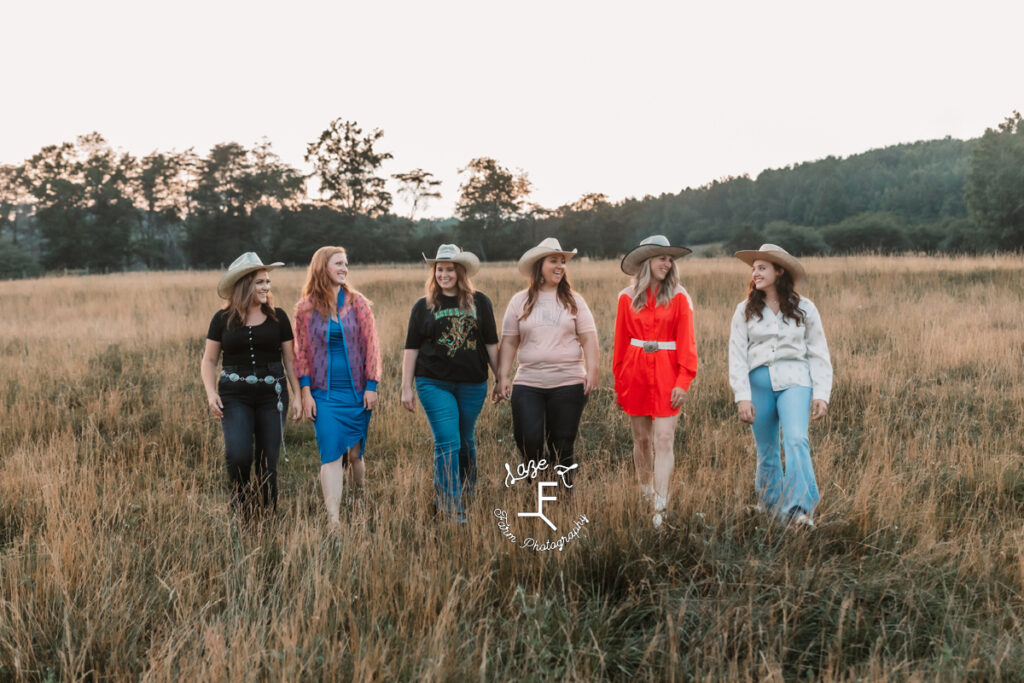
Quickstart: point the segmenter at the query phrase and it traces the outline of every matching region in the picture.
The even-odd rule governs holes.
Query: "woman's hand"
[[[680,409],[683,405],[687,397],[687,392],[681,388],[677,387],[673,387],[670,397],[670,407],[673,409]]]
[[[584,385],[584,394],[589,396],[594,391],[598,388],[598,372],[596,368],[591,371],[586,373],[586,377]]]
[[[364,406],[365,410],[369,411],[373,410],[376,405],[378,401],[378,396],[377,391],[373,390],[364,390]]]
[[[299,422],[302,418],[303,407],[300,394],[299,400],[292,400],[290,406],[291,416],[291,420],[294,422]]]
[[[747,400],[742,400],[737,402],[738,412],[740,421],[747,424],[754,424],[755,411],[753,403]]]
[[[416,405],[415,389],[411,386],[403,386],[401,394],[401,403],[404,408],[410,412],[414,412]]]
[[[310,391],[305,387],[302,392],[301,404],[302,410],[302,417],[307,420],[315,421],[316,417],[316,405]]]
[[[208,395],[208,403],[212,413],[216,418],[223,419],[223,403],[218,393],[214,392],[210,392]]]
[[[506,377],[504,377],[496,383],[493,391],[492,400],[495,403],[505,400],[510,399],[512,390],[512,381]]]
[[[827,413],[828,407],[827,402],[821,399],[813,399],[811,405],[811,419],[816,420],[822,417]]]

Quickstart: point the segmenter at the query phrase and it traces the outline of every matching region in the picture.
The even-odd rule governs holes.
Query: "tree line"
[[[219,267],[247,249],[290,263],[304,263],[321,244],[344,244],[359,262],[410,261],[452,240],[488,259],[512,259],[549,234],[593,257],[616,257],[643,236],[659,232],[680,243],[716,245],[719,252],[775,241],[799,255],[852,253],[861,251],[974,253],[1024,249],[1024,122],[1018,112],[973,140],[943,139],[891,146],[842,159],[831,157],[747,176],[725,178],[678,192],[614,202],[596,192],[554,209],[532,203],[529,176],[490,157],[471,158],[462,170],[454,218],[419,220],[415,215],[440,196],[440,180],[419,167],[389,177],[412,211],[397,216],[381,165],[394,157],[385,148],[381,129],[365,131],[355,122],[336,118],[306,149],[305,159],[313,169],[309,177],[282,161],[265,138],[249,148],[235,142],[217,144],[206,154],[155,151],[141,159],[115,150],[99,132],[45,148],[19,165],[0,165],[0,277],[30,276],[61,269],[94,271]]]

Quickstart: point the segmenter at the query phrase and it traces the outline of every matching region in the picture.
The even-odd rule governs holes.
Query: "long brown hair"
[[[330,318],[337,305],[337,300],[332,301],[332,295],[333,285],[327,273],[327,265],[331,258],[339,253],[347,255],[346,249],[339,246],[325,246],[318,249],[314,254],[308,267],[306,280],[302,290],[302,298],[309,298],[312,302],[315,309],[325,318]],[[348,285],[347,281],[340,286],[348,296],[352,290]]]
[[[542,267],[547,256],[536,260],[532,268],[532,277],[522,315],[518,320],[525,320],[532,312],[537,300],[540,288],[543,283]],[[574,315],[578,313],[578,309],[568,277],[567,272],[563,272],[563,276],[556,289],[556,295],[561,304]]]
[[[633,286],[632,309],[637,312],[641,311],[645,307],[647,298],[646,294],[649,287],[653,286],[657,287],[655,305],[668,306],[676,292],[676,288],[678,284],[678,272],[674,258],[672,262],[672,267],[660,283],[653,281],[650,264],[651,258],[644,260],[638,272],[634,277]]]
[[[456,274],[456,284],[458,304],[459,309],[468,314],[475,315],[476,311],[474,299],[475,290],[464,266],[459,263],[453,263]],[[443,293],[436,280],[436,269],[438,262],[435,260],[425,284],[426,304],[429,311],[433,312],[441,309],[440,298]]]
[[[783,315],[783,319],[790,318],[798,325],[805,323],[805,314],[799,307],[800,295],[796,293],[792,278],[786,270],[779,265],[772,263],[776,273],[775,287],[779,300],[780,310]],[[748,285],[747,303],[745,309],[745,320],[749,322],[755,314],[759,321],[763,320],[763,312],[766,296],[764,291],[756,288],[752,277]]]
[[[264,270],[258,270],[247,274],[236,281],[232,290],[230,299],[225,303],[223,309],[227,311],[227,318],[226,327],[230,329],[244,325],[248,310],[255,297],[255,280],[257,275],[262,272],[269,272]],[[268,292],[267,303],[261,304],[261,311],[270,319],[277,323],[277,318],[274,306],[272,293]]]

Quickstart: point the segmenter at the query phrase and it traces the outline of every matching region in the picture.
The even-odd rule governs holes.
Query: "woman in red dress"
[[[696,375],[698,361],[694,333],[692,300],[679,283],[675,260],[692,252],[687,247],[671,246],[665,236],[657,235],[645,239],[622,259],[621,268],[634,282],[619,293],[618,300],[613,358],[613,372],[618,403],[630,417],[634,440],[633,457],[643,497],[653,504],[653,525],[657,530],[663,523],[674,464],[673,446],[675,429],[691,383]]]

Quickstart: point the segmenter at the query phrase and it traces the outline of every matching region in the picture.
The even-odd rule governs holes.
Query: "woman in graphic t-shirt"
[[[519,271],[530,280],[530,287],[512,296],[504,317],[494,400],[511,399],[514,437],[524,462],[546,460],[544,449],[571,488],[575,468],[574,447],[583,410],[590,394],[598,385],[598,339],[594,319],[584,299],[572,289],[567,276],[567,263],[577,252],[563,250],[557,239],[548,238],[524,253],[518,264]],[[509,379],[510,368],[518,352],[519,368],[513,381]]]
[[[414,412],[417,394],[432,428],[434,443],[434,480],[437,510],[458,522],[465,522],[465,498],[472,492],[476,479],[475,425],[487,393],[488,366],[496,373],[498,340],[491,301],[481,292],[475,291],[470,278],[478,272],[480,265],[476,256],[452,244],[440,245],[434,259],[424,259],[433,266],[426,284],[426,296],[417,301],[410,314],[402,368],[402,405]]]

